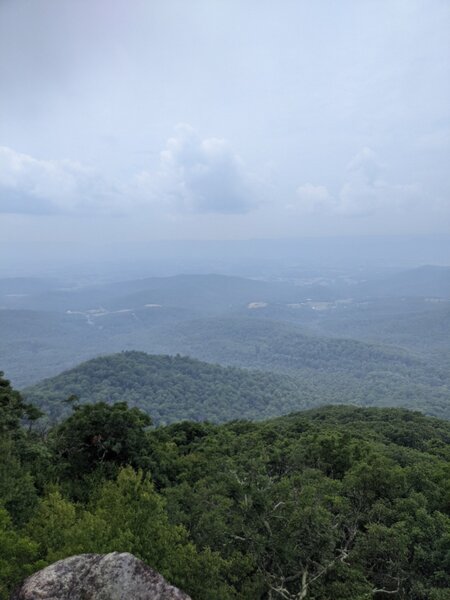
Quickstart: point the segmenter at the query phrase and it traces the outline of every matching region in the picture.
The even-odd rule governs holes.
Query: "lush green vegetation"
[[[10,281],[0,287],[0,354],[7,370],[21,386],[103,353],[120,352],[92,360],[28,389],[23,397],[0,376],[0,600],[6,600],[15,584],[27,574],[62,557],[82,552],[130,551],[144,560],[197,600],[330,600],[385,600],[450,600],[450,424],[391,406],[411,408],[450,419],[448,270],[425,268],[379,282],[289,285],[215,276],[159,278],[61,291],[56,282]],[[179,356],[154,356],[121,350],[136,349],[154,353],[185,354],[227,367]],[[326,404],[354,404],[366,407],[333,406],[301,412],[292,412]],[[48,418],[39,419],[39,406]]]
[[[40,431],[36,419],[40,414],[0,378],[0,441],[2,452],[0,471],[0,599],[4,600],[21,577],[54,560],[81,552],[129,551],[143,559],[197,600],[353,599],[440,600],[450,599],[450,423],[404,410],[346,407],[327,407],[257,423],[239,420],[221,425],[187,421],[153,429],[148,415],[123,403],[77,405],[67,419],[46,432]]]
[[[54,420],[70,412],[70,408],[63,401],[74,395],[81,403],[103,401],[110,403],[125,401],[131,406],[140,408],[151,415],[155,424],[166,423],[187,419],[203,421],[221,422],[238,418],[261,419],[307,407],[312,398],[306,386],[301,387],[291,378],[274,374],[215,365],[180,356],[154,356],[139,352],[125,352],[91,360],[54,378],[46,380],[24,391],[27,400],[39,406]]]
[[[237,418],[260,419],[281,415],[296,410],[333,403],[384,406],[402,406],[421,410],[429,414],[450,418],[450,384],[447,371],[429,368],[418,358],[409,354],[357,342],[353,340],[317,338],[294,332],[289,327],[267,321],[242,323],[234,320],[220,321],[216,319],[209,325],[210,341],[202,344],[204,354],[214,359],[214,349],[218,348],[222,356],[235,363],[246,362],[249,366],[278,370],[280,374],[219,366],[180,356],[152,356],[139,352],[126,352],[97,358],[25,390],[25,397],[43,409],[54,420],[69,411],[63,400],[75,394],[81,402],[98,401],[112,402],[125,401],[131,406],[139,407],[151,415],[156,424],[173,422],[184,418],[199,421],[221,422]],[[198,325],[190,337],[192,346],[205,335],[202,324]],[[179,325],[181,336],[187,325]]]
[[[215,319],[181,323],[176,328],[177,346],[182,352],[204,360],[214,360],[221,363],[286,373],[295,377],[303,384],[308,383],[326,403],[337,402],[384,406],[402,406],[420,410],[439,417],[449,418],[450,380],[448,365],[441,360],[429,360],[416,353],[397,348],[366,343],[346,338],[330,338],[308,335],[290,324],[260,319]]]
[[[430,351],[448,349],[450,336],[450,302],[427,300],[417,301],[401,299],[389,301],[376,301],[358,304],[330,314],[321,314],[312,325],[324,335],[338,335],[367,341],[393,345],[420,352],[426,357]]]

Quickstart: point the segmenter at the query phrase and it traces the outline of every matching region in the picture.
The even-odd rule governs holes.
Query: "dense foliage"
[[[223,425],[187,421],[157,428],[150,427],[148,416],[122,403],[75,405],[72,415],[46,433],[39,432],[33,420],[37,415],[4,380],[0,379],[2,467],[0,473],[0,599],[5,600],[18,580],[37,568],[63,557],[82,552],[132,551],[197,600],[353,599],[444,600],[450,597],[450,424],[405,410],[346,407],[327,407],[257,423],[239,420]]]
[[[28,400],[44,409],[51,418],[57,418],[71,410],[63,401],[74,394],[81,403],[103,401],[109,403],[124,401],[147,412],[156,424],[168,423],[185,419],[218,422],[239,418],[260,419],[308,407],[311,396],[306,385],[302,388],[294,379],[274,374],[219,366],[180,356],[153,356],[138,352],[125,352],[97,358],[25,390],[24,394]]]
[[[205,360],[288,374],[296,378],[301,386],[306,384],[313,395],[310,405],[337,402],[382,406],[399,406],[421,410],[435,416],[449,418],[450,380],[448,361],[424,358],[416,353],[397,348],[366,343],[347,338],[328,338],[305,334],[297,327],[271,320],[253,319],[214,319],[181,323],[176,327],[177,347],[181,352]],[[175,335],[175,328],[168,326],[165,330],[169,339]]]
[[[82,401],[126,402],[149,413],[156,424],[165,424],[185,418],[218,422],[239,418],[262,419],[325,404],[355,404],[365,406],[397,406],[421,410],[428,414],[450,419],[450,377],[448,369],[431,367],[412,354],[346,339],[330,339],[304,335],[286,325],[269,321],[214,320],[210,322],[198,322],[195,327],[189,324],[179,324],[178,331],[186,341],[186,352],[201,353],[206,360],[218,359],[235,365],[242,364],[267,371],[258,372],[209,364],[185,357],[151,356],[138,352],[126,352],[95,359],[24,390],[25,397],[45,410],[53,419],[65,414],[63,400],[74,393]]]

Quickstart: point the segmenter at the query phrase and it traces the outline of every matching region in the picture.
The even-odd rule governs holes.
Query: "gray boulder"
[[[28,577],[12,596],[10,600],[191,600],[186,594],[169,584],[163,577],[134,556],[128,553],[114,552],[106,555],[92,554],[84,554],[61,560]]]

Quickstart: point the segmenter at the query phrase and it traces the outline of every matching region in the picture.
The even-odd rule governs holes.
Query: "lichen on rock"
[[[12,596],[10,600],[191,600],[185,593],[170,584],[159,574],[140,560],[128,553],[113,552],[105,555],[93,554],[84,554],[63,559],[41,570],[27,578]]]

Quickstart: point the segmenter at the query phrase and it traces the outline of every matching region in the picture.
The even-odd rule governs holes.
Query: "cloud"
[[[227,141],[219,138],[201,138],[191,126],[184,125],[176,128],[174,136],[170,138],[160,156],[159,164],[155,172],[144,171],[127,181],[115,185],[95,170],[76,161],[64,160],[44,160],[20,153],[8,147],[0,147],[0,213],[49,214],[92,214],[115,213],[121,214],[136,211],[194,214],[241,214],[250,211],[256,204],[256,180],[247,171],[243,162]]]
[[[325,186],[321,185],[315,185],[308,183],[298,187],[296,192],[298,201],[296,204],[292,204],[287,207],[290,209],[295,209],[299,204],[303,212],[313,214],[315,213],[328,212],[335,209],[335,201]]]
[[[75,161],[65,160],[40,160],[26,154],[21,154],[8,147],[0,147],[0,212],[13,213],[41,214],[92,213],[116,211],[120,205],[120,193],[94,170]]]
[[[336,211],[340,214],[351,216],[370,216],[382,210],[402,212],[419,199],[419,188],[415,183],[402,184],[392,183],[384,179],[383,175],[384,169],[377,156],[371,149],[366,147],[353,157],[347,168],[347,178],[340,191]]]
[[[381,211],[402,212],[408,209],[420,199],[420,190],[418,185],[413,183],[403,184],[391,183],[383,178],[384,168],[374,151],[369,148],[365,147],[352,158],[347,167],[344,181],[336,195],[331,194],[325,186],[321,185],[305,184],[298,187],[296,194],[296,202],[287,208],[294,208],[305,213],[317,213],[357,217],[371,216]]]
[[[164,203],[169,210],[184,213],[206,213],[239,214],[249,212],[256,204],[256,180],[246,169],[242,160],[226,140],[218,138],[201,138],[193,128],[188,125],[179,125],[175,131],[175,135],[168,140],[165,148],[160,154],[160,161],[158,173],[154,174],[145,171],[136,178],[136,185],[140,194]]]
[[[375,153],[370,148],[365,147],[352,158],[347,167],[347,179],[342,186],[338,196],[338,200],[336,206],[337,213],[349,216],[363,216],[373,214],[386,200],[384,194],[389,191],[389,187],[380,180],[382,168]]]

